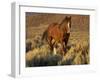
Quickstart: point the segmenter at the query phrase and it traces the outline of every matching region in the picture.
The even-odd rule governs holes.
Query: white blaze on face
[[[58,54],[57,53],[56,48],[54,46],[53,51],[54,55]]]
[[[68,29],[67,33],[70,33],[70,22],[68,22],[67,26],[68,24]]]

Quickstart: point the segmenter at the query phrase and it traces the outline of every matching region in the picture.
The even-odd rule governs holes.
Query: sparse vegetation
[[[89,64],[90,60],[89,62],[89,45],[88,41],[83,41],[79,42],[75,42],[75,43],[69,45],[70,47],[67,51],[65,55],[63,57],[62,55],[58,53],[59,54],[53,54],[53,51],[51,51],[49,45],[47,44],[43,44],[39,47],[34,48],[26,53],[26,65],[27,67],[38,66],[48,66],[63,65],[74,65],[85,64]],[[37,45],[41,44],[42,43],[38,43]]]

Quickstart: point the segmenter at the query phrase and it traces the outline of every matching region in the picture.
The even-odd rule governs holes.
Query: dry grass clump
[[[40,48],[38,47],[42,46],[43,42],[41,40],[41,35],[37,35],[39,36],[34,36],[34,38],[32,38],[26,39],[26,52],[27,52],[34,49],[35,48]]]
[[[49,45],[44,45],[42,46],[40,47],[42,48],[34,48],[34,49],[29,51],[29,52],[26,53],[26,61],[30,61],[37,56],[38,58],[40,55],[43,56],[48,55],[46,54],[50,52]]]
[[[26,65],[27,67],[38,66],[52,66],[57,65],[57,63],[60,59],[61,61],[61,56],[59,54],[55,55],[53,53],[50,49],[49,45],[47,44],[44,45],[39,48],[36,48],[26,53]]]
[[[89,64],[90,62],[89,47],[89,43],[88,39],[85,38],[80,40],[75,37],[72,36],[69,41],[69,44],[67,48],[66,47],[67,51],[65,55],[60,55],[62,54],[60,48],[61,47],[57,48],[57,54],[54,54],[53,51],[50,50],[50,48],[49,44],[45,42],[45,44],[41,39],[41,35],[37,35],[35,36],[34,37],[34,38],[27,39],[26,42],[26,66],[28,67],[43,66],[49,66],[64,65],[74,65]]]
[[[89,64],[90,60],[89,62],[89,43],[86,41],[82,42],[79,42],[72,45],[70,49],[68,49],[68,50],[64,56],[58,53],[59,54],[54,55],[53,52],[52,50],[51,52],[49,45],[47,44],[42,45],[41,47],[35,48],[32,50],[26,53],[26,65],[27,67],[38,66],[48,66],[63,65],[74,65],[85,64]]]
[[[63,59],[59,62],[58,61],[59,65],[67,65],[65,64],[70,65],[83,64],[89,64],[90,61],[88,60],[90,59],[89,56],[89,43],[86,41],[82,42],[79,42],[72,46],[68,51],[64,57],[63,55]]]

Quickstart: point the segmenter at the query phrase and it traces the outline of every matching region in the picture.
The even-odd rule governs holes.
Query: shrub
[[[54,52],[50,50],[50,46],[47,44],[43,44],[39,47],[36,47],[28,52],[27,51],[26,58],[26,65],[27,67],[44,66],[48,66],[63,65],[74,65],[85,64],[89,64],[89,45],[88,41],[83,41],[81,42],[75,42],[74,44],[70,45],[70,48],[68,48],[66,53],[65,55],[61,55],[59,52],[59,51],[58,49],[58,53],[54,55],[53,53]]]

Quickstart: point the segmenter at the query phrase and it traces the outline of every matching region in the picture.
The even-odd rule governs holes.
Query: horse
[[[47,39],[46,40],[48,43],[51,49],[52,50],[53,50],[56,55],[56,52],[57,44],[61,44],[62,46],[61,51],[62,49],[62,52],[63,56],[66,52],[66,49],[67,45],[71,30],[71,16],[66,16],[62,21],[60,24],[56,23],[54,23],[50,24],[46,30],[44,32],[42,37],[42,41],[43,39]]]

